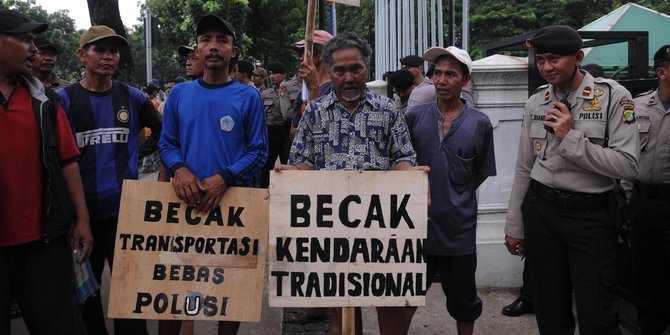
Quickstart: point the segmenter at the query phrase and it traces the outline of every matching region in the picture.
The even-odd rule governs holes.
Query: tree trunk
[[[122,36],[127,39],[127,35],[122,21],[120,15],[118,0],[87,0],[91,25],[104,25],[113,29],[117,34]],[[129,48],[122,48],[120,54],[121,58],[118,68],[119,75],[116,79],[127,82],[133,79],[134,70],[132,56]]]

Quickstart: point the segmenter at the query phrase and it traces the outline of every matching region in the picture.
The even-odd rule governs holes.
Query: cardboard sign
[[[234,187],[228,189],[218,207],[206,214],[197,214],[194,208],[186,205],[176,195],[170,183],[125,180],[123,189],[116,240],[108,313],[111,318],[254,321],[260,321],[261,312],[268,230],[268,201],[264,199],[266,190]]]
[[[424,172],[406,171],[284,171],[280,173],[271,172],[270,195],[269,283],[270,306],[279,307],[410,306],[425,305],[426,282],[423,244],[427,231],[427,176]]]

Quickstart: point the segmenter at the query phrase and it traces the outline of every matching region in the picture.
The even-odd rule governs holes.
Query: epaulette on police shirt
[[[639,94],[634,97],[636,98],[641,97],[651,94],[655,92],[655,89],[651,89],[645,92],[639,93]]]
[[[543,85],[542,85],[536,88],[532,95],[536,94],[542,90],[548,88],[549,86],[549,84],[545,84]]]
[[[597,83],[601,84],[605,84],[611,87],[618,86],[620,86],[620,84],[615,80],[607,78],[598,77],[594,77],[594,82]]]

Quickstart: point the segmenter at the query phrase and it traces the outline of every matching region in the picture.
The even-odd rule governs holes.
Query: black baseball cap
[[[235,44],[236,38],[235,29],[233,25],[229,22],[224,19],[219,17],[215,15],[206,15],[201,18],[198,22],[196,30],[196,38],[203,33],[204,29],[212,26],[216,26],[221,27],[228,31],[233,37],[233,44]]]
[[[658,63],[666,61],[670,61],[670,44],[662,46],[659,50],[657,50],[653,58],[654,64],[658,64]]]
[[[48,29],[48,25],[44,23],[33,21],[25,17],[18,11],[7,9],[0,9],[0,33],[7,34],[20,34],[29,32],[38,33],[42,33]]]
[[[53,50],[56,54],[60,54],[60,49],[55,45],[50,42],[50,41],[43,37],[36,37],[34,41],[36,48],[43,51],[49,49]]]
[[[526,41],[527,47],[534,49],[537,54],[552,53],[562,55],[569,55],[577,52],[582,48],[583,44],[582,39],[577,31],[569,26],[559,25],[554,25],[539,29],[531,38]]]
[[[194,45],[180,45],[178,48],[178,54],[183,57],[187,57],[189,53],[194,51],[196,48],[196,44],[192,44]]]

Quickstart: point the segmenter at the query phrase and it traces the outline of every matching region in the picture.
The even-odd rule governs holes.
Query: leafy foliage
[[[533,0],[527,1],[513,0],[509,1],[497,0],[471,0],[469,21],[471,29],[470,36],[470,53],[473,59],[481,58],[483,45],[524,33],[536,30],[544,26],[556,24],[561,24],[579,28],[607,14],[617,8],[629,2],[620,0]],[[665,13],[670,13],[670,3],[664,0],[647,0],[643,1],[629,1]],[[461,23],[461,17],[459,13],[457,21]],[[460,7],[456,10],[460,13]]]
[[[218,14],[235,24],[241,57],[262,65],[272,61],[281,61],[293,72],[297,66],[297,57],[289,48],[290,44],[303,38],[306,12],[306,0],[147,0],[144,6],[148,6],[159,23],[160,41],[152,48],[153,76],[164,83],[184,73],[184,60],[177,55],[178,46],[195,42],[195,31],[197,20],[207,14]],[[621,0],[470,0],[469,24],[470,30],[470,52],[473,59],[481,58],[483,45],[535,30],[549,24],[564,24],[579,28],[628,2]],[[50,24],[50,28],[44,35],[63,49],[57,69],[59,76],[72,80],[79,77],[80,63],[75,54],[81,32],[76,31],[74,22],[67,11],[48,13],[30,1],[10,0],[0,0],[0,7],[11,7],[19,10],[27,16]],[[361,0],[361,7],[337,5],[337,24],[339,32],[351,31],[365,38],[374,46],[374,34],[375,0]],[[135,76],[127,80],[137,85],[146,81],[144,39],[144,27],[139,25],[132,28],[128,36],[131,46]],[[663,13],[670,13],[670,2],[663,0],[643,0],[634,2]],[[456,45],[461,45],[462,2],[456,0]],[[447,1],[443,1],[444,33],[449,34]]]
[[[27,17],[33,20],[49,24],[49,29],[42,35],[60,48],[61,52],[58,58],[56,69],[55,71],[58,76],[66,80],[74,81],[79,79],[81,63],[76,54],[78,47],[78,43],[81,32],[76,30],[74,20],[70,18],[68,10],[63,10],[52,13],[48,13],[39,6],[35,6],[31,3],[25,1],[11,0],[0,0],[0,8],[9,8],[17,10]]]

